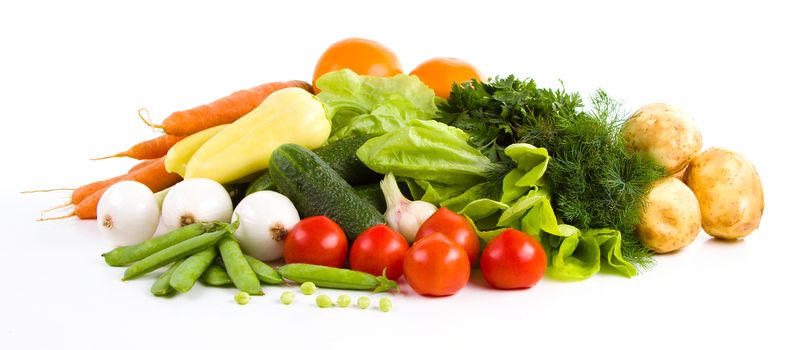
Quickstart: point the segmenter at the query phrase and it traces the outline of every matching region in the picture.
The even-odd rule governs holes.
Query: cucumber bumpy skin
[[[323,215],[333,220],[341,226],[346,234],[349,241],[353,241],[361,232],[372,226],[385,223],[384,218],[377,209],[357,195],[348,183],[336,172],[313,152],[303,147],[293,144],[286,144],[276,148],[271,157],[269,167],[270,175],[279,192],[287,196],[293,203],[302,217]]]

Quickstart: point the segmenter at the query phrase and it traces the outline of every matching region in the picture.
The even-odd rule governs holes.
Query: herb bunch
[[[464,130],[470,135],[469,143],[480,150],[501,168],[508,163],[502,149],[515,142],[524,142],[547,149],[551,158],[546,175],[551,185],[553,206],[561,220],[581,228],[613,228],[622,232],[622,253],[627,260],[638,266],[647,267],[652,263],[651,253],[635,235],[635,226],[639,223],[645,195],[653,182],[665,175],[664,170],[655,162],[639,153],[628,151],[620,132],[626,116],[619,103],[600,90],[590,98],[591,108],[585,109],[581,95],[560,89],[538,88],[532,79],[522,80],[510,76],[506,78],[495,78],[486,83],[474,81],[454,86],[446,104],[439,106],[439,120]],[[497,183],[501,178],[492,178]]]

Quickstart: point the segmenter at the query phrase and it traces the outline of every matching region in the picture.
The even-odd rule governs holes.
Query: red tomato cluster
[[[463,288],[469,280],[471,267],[479,260],[482,275],[490,286],[500,289],[530,288],[542,278],[546,268],[546,256],[543,248],[533,237],[513,229],[507,229],[488,243],[481,253],[479,240],[474,228],[466,218],[442,207],[423,223],[418,232],[415,243],[410,248],[404,237],[384,224],[373,226],[359,235],[349,250],[347,237],[337,223],[324,216],[307,217],[292,228],[286,238],[284,248],[284,256],[287,263],[306,263],[343,268],[347,259],[351,269],[397,280],[403,275],[413,290],[422,295],[437,296],[453,295]]]

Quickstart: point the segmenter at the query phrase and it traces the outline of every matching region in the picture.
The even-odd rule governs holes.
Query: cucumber
[[[372,171],[356,157],[356,150],[363,145],[366,141],[373,137],[365,136],[356,136],[354,137],[346,138],[315,150],[314,153],[333,169],[352,186],[368,184],[372,182],[375,183],[381,180],[383,176]],[[266,171],[250,183],[245,195],[264,190],[275,190],[275,187],[270,176]]]
[[[365,136],[353,136],[355,137],[345,138],[317,149],[313,152],[333,169],[352,186],[366,184],[380,181],[383,176],[372,171],[365,164],[360,161],[356,155],[357,150],[368,140],[373,137]]]
[[[252,182],[250,184],[247,188],[245,196],[251,194],[255,192],[266,190],[275,190],[275,187],[271,179],[268,171],[264,171],[261,175]]]
[[[383,193],[379,184],[377,182],[368,184],[356,186],[353,187],[355,193],[376,208],[380,213],[384,213],[387,209],[387,204]]]
[[[302,217],[323,215],[333,220],[342,227],[349,241],[353,241],[361,232],[370,227],[385,222],[383,217],[377,209],[357,195],[348,183],[333,169],[314,153],[301,146],[293,144],[283,144],[272,153],[269,164],[269,174],[279,192],[287,196],[293,203]]]

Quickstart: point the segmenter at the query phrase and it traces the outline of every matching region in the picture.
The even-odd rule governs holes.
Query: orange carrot
[[[163,135],[159,136],[159,137],[138,143],[127,150],[114,155],[92,159],[97,160],[118,157],[128,157],[141,160],[158,158],[166,155],[170,148],[185,136]]]
[[[161,159],[163,158],[158,158],[156,159],[148,159],[141,162],[132,167],[127,173],[131,173],[140,169],[152,163]]]
[[[82,186],[74,190],[71,196],[71,202],[61,207],[71,204],[76,205],[80,203],[80,202],[100,189],[108,187],[108,186],[123,180],[125,176],[149,165],[158,160],[159,159],[149,159],[135,165],[129,170],[127,174],[117,176],[107,179],[93,182]]]
[[[154,125],[141,115],[141,119],[148,125],[163,130],[166,134],[182,136],[191,134],[219,125],[231,123],[253,110],[272,93],[283,88],[300,87],[312,93],[312,87],[309,83],[297,80],[292,81],[268,83],[245,90],[241,90],[211,103],[187,110],[175,112],[165,119],[161,125]]]
[[[96,217],[96,211],[98,203],[101,197],[106,190],[115,183],[127,180],[136,181],[144,184],[150,188],[153,192],[158,192],[175,184],[182,179],[179,175],[173,173],[169,173],[165,170],[164,157],[152,162],[148,165],[118,178],[114,178],[104,181],[117,180],[104,185],[91,194],[87,196],[75,205],[73,212],[65,216],[43,219],[41,220],[53,220],[66,218],[75,216],[81,219],[92,219]]]

